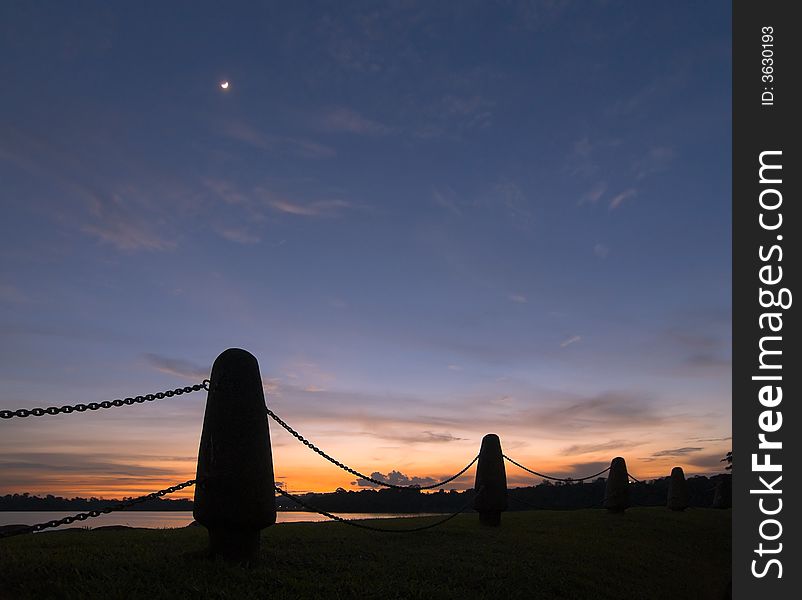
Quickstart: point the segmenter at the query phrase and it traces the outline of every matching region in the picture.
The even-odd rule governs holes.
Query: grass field
[[[169,530],[69,531],[22,536],[0,541],[0,599],[13,598],[288,598],[520,598],[685,600],[721,598],[731,574],[731,512],[695,508],[679,514],[659,508],[634,508],[619,516],[602,510],[505,512],[500,529],[480,527],[477,514],[462,514],[439,528],[411,534],[379,534],[336,523],[303,523],[278,525],[263,531],[260,566],[247,570],[202,557],[208,538],[204,528]],[[381,526],[411,527],[437,517],[381,521]]]

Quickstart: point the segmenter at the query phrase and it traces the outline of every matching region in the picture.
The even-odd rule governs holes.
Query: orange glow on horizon
[[[35,484],[14,490],[3,490],[0,494],[27,493],[41,496],[49,494],[68,498],[77,497],[112,499],[141,496],[195,478],[195,470],[177,469],[173,475],[144,478],[119,478],[102,475],[68,474],[55,473],[50,476],[42,477]],[[287,491],[296,493],[315,492],[332,492],[339,487],[355,491],[371,488],[352,485],[356,478],[340,470],[333,465],[324,464],[317,467],[307,466],[275,473],[277,483],[285,483]],[[630,472],[641,481],[667,477],[674,466],[682,466],[687,478],[699,474],[712,474],[710,470],[682,465],[680,461],[667,460],[644,463],[632,460],[627,462]],[[509,488],[538,485],[542,480],[523,471],[511,463],[505,463]],[[514,457],[524,465],[548,474],[565,473],[570,467],[570,463],[541,459],[540,464],[525,457]],[[463,490],[473,487],[475,471],[473,466],[467,473],[442,488],[446,490],[452,489]],[[444,473],[440,468],[411,474],[423,477],[431,477],[436,480],[444,479],[454,473]],[[195,489],[192,486],[163,497],[167,499],[193,498]],[[575,477],[581,477],[592,473],[577,473]],[[453,468],[455,473],[465,464]]]
[[[474,457],[487,430],[499,431],[504,453],[526,467],[545,474],[577,478],[594,474],[609,465],[613,457],[624,456],[631,474],[640,480],[667,477],[674,466],[681,466],[687,475],[725,473],[724,464],[719,462],[732,447],[726,432],[706,430],[689,419],[677,419],[661,430],[647,431],[638,426],[597,432],[556,430],[482,420],[480,432],[467,420],[448,428],[448,435],[435,435],[440,430],[426,422],[405,422],[389,417],[333,421],[306,416],[292,418],[291,423],[326,453],[368,476],[396,471],[404,477],[441,481],[458,472]],[[0,456],[0,496],[11,493],[116,499],[141,496],[195,478],[200,427],[187,424],[202,422],[202,403],[187,404],[187,413],[170,414],[173,405],[153,406],[150,412],[110,413],[80,422],[80,435],[66,436],[62,425],[56,420],[25,424],[36,429],[39,439],[27,435],[25,429],[18,429],[13,449]],[[349,490],[371,489],[353,484],[357,479],[314,453],[271,423],[270,432],[275,479],[290,492],[331,492],[340,487]],[[538,485],[542,480],[506,462],[508,488]],[[443,489],[466,489],[474,487],[475,466]],[[165,498],[192,498],[195,492],[190,486]],[[43,447],[41,439],[51,440]]]

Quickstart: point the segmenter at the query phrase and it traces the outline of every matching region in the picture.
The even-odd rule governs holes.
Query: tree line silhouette
[[[0,497],[0,511],[63,511],[82,512],[97,509],[101,509],[120,500],[104,499],[95,497],[85,498],[80,497],[66,498],[60,496],[48,495],[42,497],[26,493],[19,494],[8,494]],[[193,504],[192,499],[173,499],[157,498],[144,501],[127,509],[133,511],[191,511]],[[131,497],[125,497],[121,500],[129,499]]]
[[[330,512],[437,512],[448,513],[458,510],[465,505],[467,494],[474,494],[472,489],[461,492],[442,490],[430,493],[415,489],[398,490],[394,489],[364,489],[357,491],[340,488],[332,493],[296,494],[311,505]],[[559,510],[600,507],[604,497],[606,479],[599,478],[591,482],[578,483],[544,482],[535,486],[508,489],[508,510],[552,509]],[[667,501],[669,477],[630,484],[630,499],[633,506],[665,506]],[[712,504],[717,478],[730,476],[721,474],[710,477],[694,476],[687,479],[689,506],[709,508]],[[298,506],[288,499],[277,498],[278,510],[298,510]]]
[[[467,494],[473,494],[473,490],[425,492],[415,488],[402,490],[392,489],[371,489],[349,490],[338,488],[335,492],[296,494],[314,507],[331,512],[401,513],[434,512],[452,512],[465,505]],[[598,507],[603,501],[606,479],[599,478],[591,482],[578,483],[544,482],[535,486],[508,489],[509,510],[528,510],[532,508],[562,510]],[[0,511],[84,511],[101,508],[118,500],[95,498],[67,498],[50,495],[42,497],[24,493],[0,496]],[[630,498],[633,506],[662,506],[666,503],[669,477],[630,484]],[[687,479],[690,506],[711,507],[716,480],[729,474],[710,476],[694,476]],[[159,498],[148,500],[129,509],[140,511],[191,511],[193,507],[192,499],[169,499]],[[294,511],[303,510],[290,500],[279,496],[277,500],[277,510]]]

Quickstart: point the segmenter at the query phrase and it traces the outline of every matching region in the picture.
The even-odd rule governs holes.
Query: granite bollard
[[[606,483],[604,503],[604,507],[613,512],[623,512],[630,506],[629,497],[629,487],[627,467],[624,458],[617,457],[612,460]]]
[[[258,556],[261,529],[276,523],[276,509],[272,455],[262,382],[256,358],[245,350],[229,348],[216,359],[212,368],[199,450],[193,516],[209,531],[209,548],[211,556],[219,556],[226,560],[248,566],[254,564]]]
[[[670,510],[677,511],[684,511],[688,506],[688,495],[687,484],[682,467],[674,467],[671,472],[669,482],[667,502],[667,506]]]
[[[495,434],[488,434],[483,437],[476,471],[475,485],[476,495],[473,504],[474,509],[478,511],[481,524],[489,526],[499,526],[501,522],[501,512],[507,510],[507,489],[505,465],[499,437]]]

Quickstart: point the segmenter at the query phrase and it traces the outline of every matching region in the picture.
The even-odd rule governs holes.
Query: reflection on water
[[[51,530],[73,527],[93,527],[116,525],[147,528],[178,528],[188,526],[193,520],[192,512],[186,511],[119,511],[103,515],[81,522],[77,521],[70,525],[65,525]],[[30,512],[0,511],[0,525],[17,524],[29,525],[62,518],[73,513],[67,512],[34,511]],[[330,521],[330,519],[316,513],[288,511],[278,511],[277,516],[277,523],[311,522]],[[364,519],[401,518],[427,516],[432,513],[409,514],[362,513],[334,513],[346,519]]]

